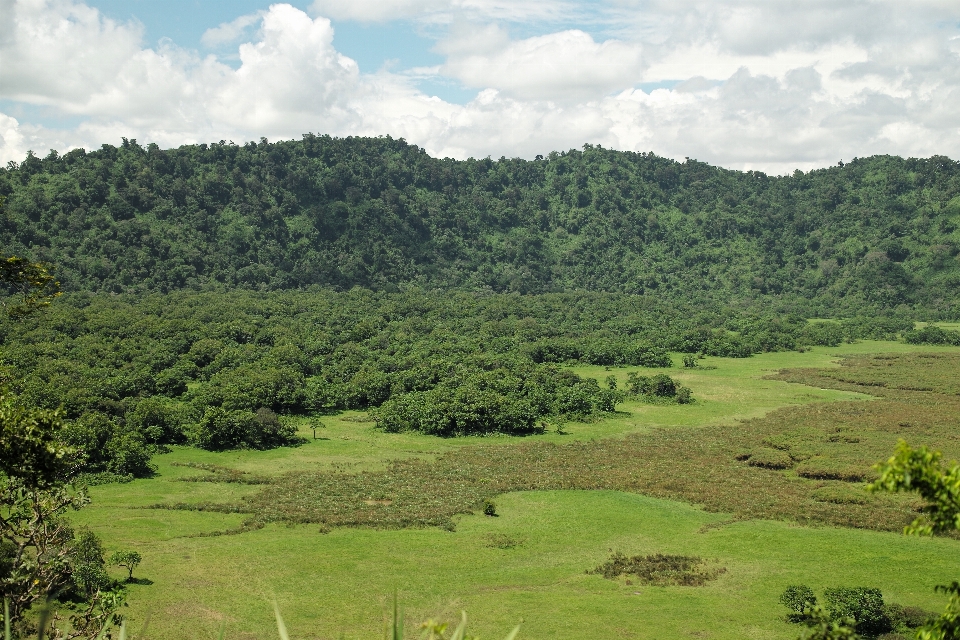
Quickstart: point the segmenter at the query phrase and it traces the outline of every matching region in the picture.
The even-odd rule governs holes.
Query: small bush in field
[[[895,632],[908,633],[926,624],[937,615],[918,607],[908,606],[903,606],[895,603],[885,604],[885,612],[890,621],[891,626]]]
[[[887,614],[881,591],[875,588],[859,587],[839,587],[825,590],[824,595],[828,610],[834,619],[845,618],[853,618],[856,623],[856,631],[862,635],[875,636],[891,631],[891,621]]]
[[[485,516],[494,517],[498,515],[496,511],[496,506],[494,502],[489,499],[483,501],[482,509]]]
[[[791,585],[786,588],[779,598],[779,602],[792,611],[788,615],[788,619],[793,622],[800,622],[804,620],[806,615],[805,612],[817,604],[817,599],[813,591],[809,586],[803,585]]]

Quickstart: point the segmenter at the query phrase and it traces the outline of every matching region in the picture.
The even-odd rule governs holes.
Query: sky
[[[532,157],[591,144],[779,174],[833,165],[840,161],[877,154],[960,156],[960,0],[305,0],[273,4],[251,0],[0,0],[0,163],[22,161],[29,149],[38,155],[119,143],[123,137],[168,148],[201,142],[295,139],[304,133],[401,137],[440,157]]]

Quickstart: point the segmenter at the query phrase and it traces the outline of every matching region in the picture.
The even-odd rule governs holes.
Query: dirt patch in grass
[[[502,493],[527,490],[621,490],[697,504],[711,511],[732,513],[738,519],[757,518],[897,531],[914,519],[918,505],[909,495],[877,495],[861,501],[855,497],[863,489],[851,485],[843,493],[822,491],[825,479],[859,483],[872,477],[871,465],[890,456],[899,437],[941,450],[949,460],[960,455],[960,396],[950,393],[960,357],[953,354],[908,354],[883,357],[859,357],[844,363],[842,381],[833,370],[781,371],[775,378],[821,387],[846,388],[881,396],[881,400],[826,403],[784,408],[735,426],[661,430],[614,439],[558,444],[532,441],[472,446],[445,453],[433,461],[410,459],[391,463],[386,470],[353,474],[328,472],[292,473],[278,477],[259,492],[230,507],[250,514],[256,522],[318,523],[323,530],[333,526],[398,527],[438,526],[453,529],[455,515],[478,512],[484,500]],[[910,379],[922,381],[912,387],[931,386],[937,391],[906,390]]]

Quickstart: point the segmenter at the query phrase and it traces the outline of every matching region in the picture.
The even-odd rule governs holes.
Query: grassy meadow
[[[224,622],[228,638],[277,638],[269,600],[278,600],[292,638],[379,638],[394,589],[405,609],[409,632],[429,616],[451,621],[465,608],[472,632],[489,639],[501,637],[522,620],[521,638],[793,638],[799,633],[776,600],[787,585],[880,587],[887,601],[939,610],[943,601],[932,587],[960,577],[960,539],[909,539],[898,532],[917,506],[909,496],[869,496],[860,489],[872,463],[889,455],[898,437],[941,448],[949,459],[960,457],[958,395],[950,374],[960,362],[960,349],[867,341],[802,352],[767,353],[744,359],[706,358],[695,369],[672,368],[670,375],[694,391],[694,405],[623,404],[611,418],[525,438],[498,437],[443,439],[421,435],[380,433],[357,411],[326,417],[316,440],[303,422],[304,445],[293,448],[215,453],[180,446],[156,458],[156,477],[91,488],[92,504],[72,517],[101,534],[108,554],[117,549],[139,550],[144,559],[130,588],[128,617],[135,632],[150,618],[146,638],[214,638]],[[701,555],[727,570],[702,587],[652,587],[587,574],[612,553]],[[577,373],[603,380],[612,374],[623,384],[632,368],[576,367]],[[498,517],[483,516],[479,505],[485,497],[496,501]],[[235,535],[209,535],[245,525],[252,529]],[[195,465],[216,465],[233,471],[213,474]],[[764,456],[785,457],[783,464],[766,464]]]

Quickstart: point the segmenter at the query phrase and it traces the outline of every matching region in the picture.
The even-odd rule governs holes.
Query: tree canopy
[[[65,289],[124,292],[214,288],[285,289],[318,286],[346,290],[355,286],[388,290],[404,285],[529,293],[579,289],[653,295],[675,300],[753,300],[767,296],[801,299],[811,314],[831,315],[906,305],[957,317],[960,282],[960,164],[944,156],[921,159],[879,156],[854,160],[843,165],[780,177],[723,169],[690,159],[681,163],[649,153],[620,152],[589,145],[536,160],[432,158],[415,145],[389,138],[337,138],[307,134],[299,141],[201,144],[166,150],[125,140],[122,146],[29,157],[0,171],[0,194],[8,198],[7,213],[0,222],[0,240],[11,252],[54,264]]]

